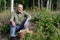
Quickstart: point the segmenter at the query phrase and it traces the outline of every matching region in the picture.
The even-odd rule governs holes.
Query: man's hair
[[[20,5],[23,7],[23,4],[18,4],[17,7]]]

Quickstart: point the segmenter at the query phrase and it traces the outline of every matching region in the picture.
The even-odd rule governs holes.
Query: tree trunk
[[[47,6],[46,6],[48,10],[49,8],[49,0],[47,0]]]
[[[38,7],[40,10],[40,0],[38,0]]]
[[[14,8],[14,0],[11,0],[11,14],[12,14],[14,10],[13,6]]]
[[[52,1],[53,0],[48,0],[47,3],[47,9],[51,9]]]
[[[41,0],[41,9],[43,6],[43,0]]]
[[[4,8],[6,14],[6,0],[4,0]]]
[[[57,1],[57,10],[58,8],[58,0]]]
[[[49,7],[51,10],[52,1],[53,0],[48,0],[50,1],[50,5]]]
[[[35,6],[35,0],[33,0],[33,9]]]
[[[60,0],[57,0],[57,9],[60,10]]]

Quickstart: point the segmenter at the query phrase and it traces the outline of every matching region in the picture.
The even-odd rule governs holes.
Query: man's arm
[[[31,19],[31,15],[28,13],[24,11],[25,15],[27,16],[27,20],[26,21],[32,20]]]
[[[26,17],[27,17],[27,19],[24,25],[24,26],[26,29],[24,30],[27,30],[29,26],[29,22],[31,19],[31,15],[30,15],[26,12],[24,12]]]
[[[10,20],[10,22],[11,22],[13,26],[17,26],[16,25],[14,21],[14,14],[13,12]]]

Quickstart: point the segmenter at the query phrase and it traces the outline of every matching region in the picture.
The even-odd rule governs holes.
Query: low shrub
[[[43,9],[38,11],[37,10],[35,17],[31,20],[34,20],[35,21],[37,26],[37,30],[36,35],[38,36],[35,36],[35,40],[38,40],[36,39],[41,40],[58,40],[59,39],[58,34],[59,36],[58,32],[59,28],[58,30],[58,26],[60,23],[60,13],[56,14],[58,13],[54,14],[52,14],[49,10]],[[41,39],[41,37],[42,37],[42,38]],[[33,39],[33,38],[32,37],[32,39]]]

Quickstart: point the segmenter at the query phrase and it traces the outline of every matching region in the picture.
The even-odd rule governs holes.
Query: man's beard
[[[22,14],[20,13],[22,12],[17,10],[17,14]]]

